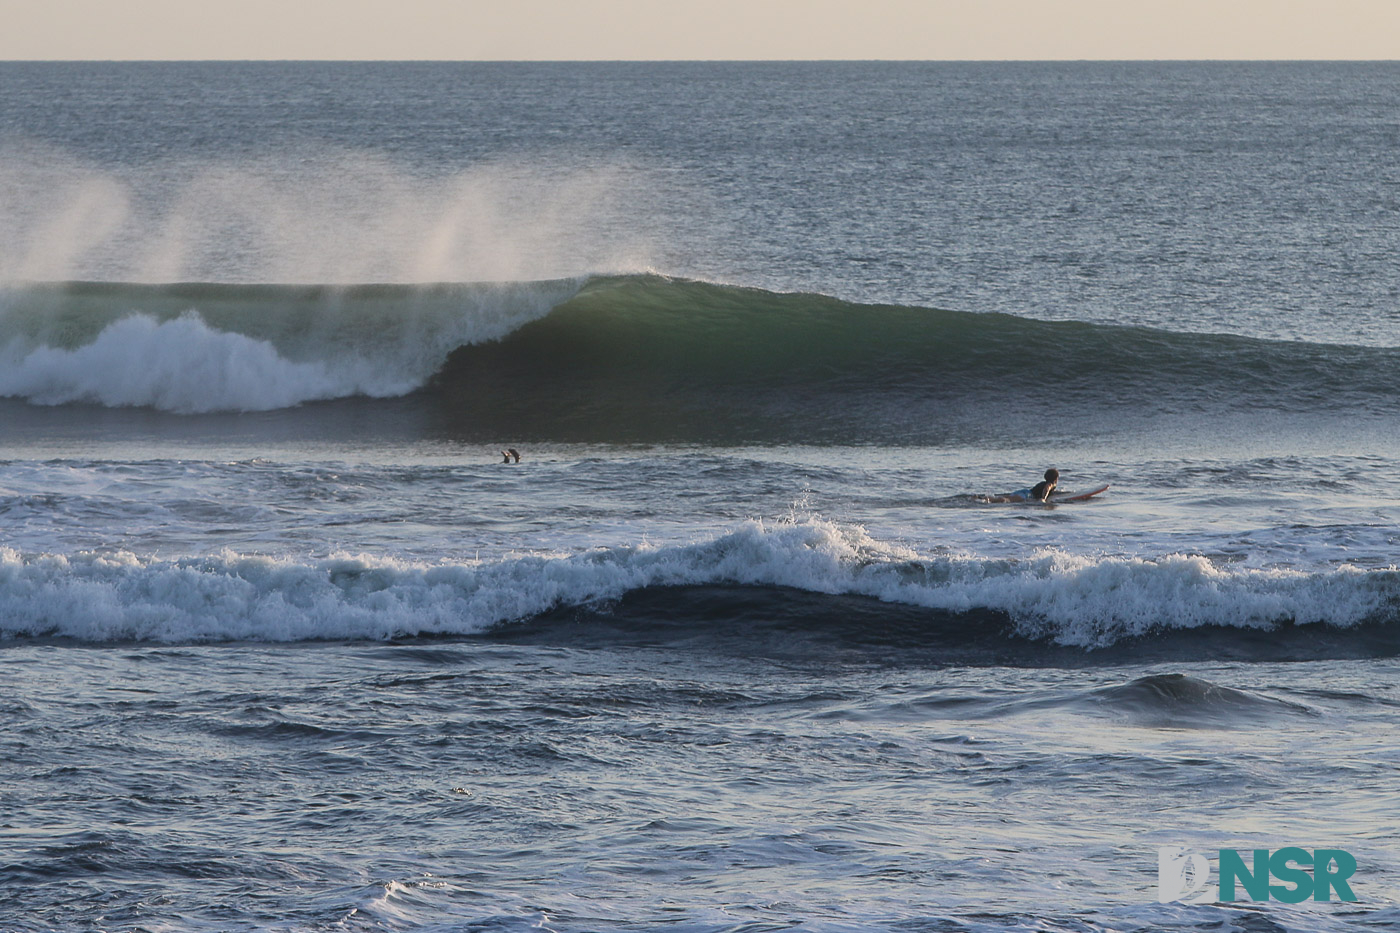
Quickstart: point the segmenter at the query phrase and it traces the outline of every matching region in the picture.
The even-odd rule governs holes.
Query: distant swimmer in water
[[[520,463],[521,457],[517,450],[512,448],[501,451],[504,463]]]
[[[979,501],[990,503],[1028,502],[1032,501],[1046,502],[1051,494],[1055,491],[1059,477],[1058,469],[1051,468],[1046,470],[1043,481],[1032,487],[1001,495],[978,497]]]

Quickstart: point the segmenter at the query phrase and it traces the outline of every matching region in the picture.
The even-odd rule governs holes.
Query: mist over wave
[[[492,161],[448,173],[416,173],[380,154],[321,146],[217,160],[180,159],[118,168],[89,163],[47,146],[9,144],[0,149],[0,283],[72,281],[337,284],[531,280],[571,277],[597,271],[633,271],[648,268],[662,233],[648,208],[658,196],[659,183],[644,167],[623,162],[583,162],[540,157]]]
[[[232,554],[170,560],[139,557],[129,552],[34,555],[0,548],[0,633],[8,637],[60,637],[91,641],[194,642],[240,640],[376,639],[428,635],[475,635],[574,606],[608,615],[607,603],[641,593],[658,593],[647,617],[690,626],[697,637],[719,619],[731,625],[736,613],[729,603],[712,614],[687,609],[686,598],[668,599],[668,588],[723,586],[785,588],[826,598],[866,597],[888,607],[897,624],[888,637],[913,648],[970,613],[980,633],[1082,648],[1099,648],[1162,634],[1214,627],[1266,631],[1279,624],[1346,630],[1364,623],[1394,625],[1400,606],[1400,571],[1364,571],[1346,567],[1315,573],[1224,568],[1201,556],[1173,555],[1156,559],[1094,558],[1047,550],[1016,560],[953,556],[930,557],[873,539],[860,527],[810,519],[792,522],[747,522],[724,534],[689,545],[611,547],[571,555],[535,554],[489,562],[422,564],[382,557],[348,556],[312,561]],[[786,616],[791,597],[777,593],[752,615],[754,625]],[[823,614],[802,603],[795,625],[818,625]],[[901,614],[899,607],[932,610],[932,614]]]

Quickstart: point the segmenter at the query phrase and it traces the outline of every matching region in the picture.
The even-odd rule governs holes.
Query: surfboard
[[[1110,488],[1108,484],[1088,492],[1077,493],[1068,491],[1064,492],[1055,491],[1050,494],[1048,501],[1057,503],[1062,502],[1082,501],[1098,495]]]

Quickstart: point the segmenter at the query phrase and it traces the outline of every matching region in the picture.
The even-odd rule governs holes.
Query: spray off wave
[[[181,282],[331,284],[538,280],[574,277],[602,269],[624,271],[651,267],[650,251],[668,235],[655,218],[671,215],[652,209],[661,191],[672,204],[681,195],[638,164],[535,159],[482,163],[446,173],[414,171],[377,154],[319,146],[230,161],[173,160],[123,170],[89,164],[46,146],[0,146],[0,284],[46,281]]]
[[[913,650],[943,628],[972,622],[980,634],[1090,649],[1176,632],[1213,628],[1268,631],[1281,623],[1333,631],[1400,621],[1400,572],[1347,569],[1311,573],[1221,568],[1204,557],[1175,555],[1158,559],[1088,558],[1047,550],[1019,560],[927,556],[874,540],[862,528],[812,519],[774,524],[751,521],[715,538],[689,545],[617,547],[569,555],[526,555],[489,562],[422,564],[379,558],[342,556],[312,562],[232,554],[174,560],[143,559],[127,552],[36,556],[0,549],[0,632],[6,637],[56,637],[98,642],[143,641],[161,642],[351,640],[438,635],[508,634],[513,625],[574,607],[607,616],[607,604],[640,593],[652,593],[656,619],[680,619],[700,637],[711,624],[733,623],[732,605],[713,615],[687,609],[686,588],[738,586],[758,601],[753,624],[785,616],[789,590],[820,599],[865,598],[897,620],[891,638]],[[794,624],[816,625],[807,605]]]

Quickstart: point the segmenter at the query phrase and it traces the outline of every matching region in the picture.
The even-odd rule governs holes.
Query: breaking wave
[[[458,346],[502,337],[527,320],[543,315],[578,289],[578,282],[555,281],[521,285],[333,287],[329,286],[145,285],[77,283],[33,286],[0,292],[0,394],[40,404],[95,403],[110,407],[146,407],[179,413],[273,410],[323,399],[401,396],[421,388]]]
[[[712,626],[744,639],[774,625],[805,636],[824,629],[827,636],[859,642],[875,637],[902,650],[988,640],[1096,650],[1213,630],[1274,634],[1283,626],[1316,643],[1367,627],[1393,633],[1400,618],[1400,571],[1339,568],[1324,573],[1219,567],[1203,556],[1177,555],[1154,559],[1090,558],[1046,550],[1021,560],[927,556],[871,539],[861,528],[814,519],[774,524],[752,521],[714,538],[683,546],[607,548],[566,555],[525,555],[489,562],[417,564],[380,557],[344,556],[312,561],[232,554],[164,560],[124,552],[34,555],[0,548],[0,634],[7,638],[53,637],[96,642],[157,642],[354,640],[425,636],[507,636],[524,629],[570,640],[625,621],[633,631],[703,637]],[[1400,651],[1392,635],[1385,650]]]
[[[47,406],[74,403],[146,407],[180,413],[271,410],[338,398],[413,396],[471,434],[582,441],[928,442],[950,424],[1020,417],[1033,397],[1038,416],[1140,417],[1150,412],[1396,410],[1391,376],[1400,364],[1400,349],[1288,342],[887,305],[859,305],[820,295],[785,293],[644,275],[502,284],[341,286],[62,284],[14,286],[0,292],[0,394]]]

